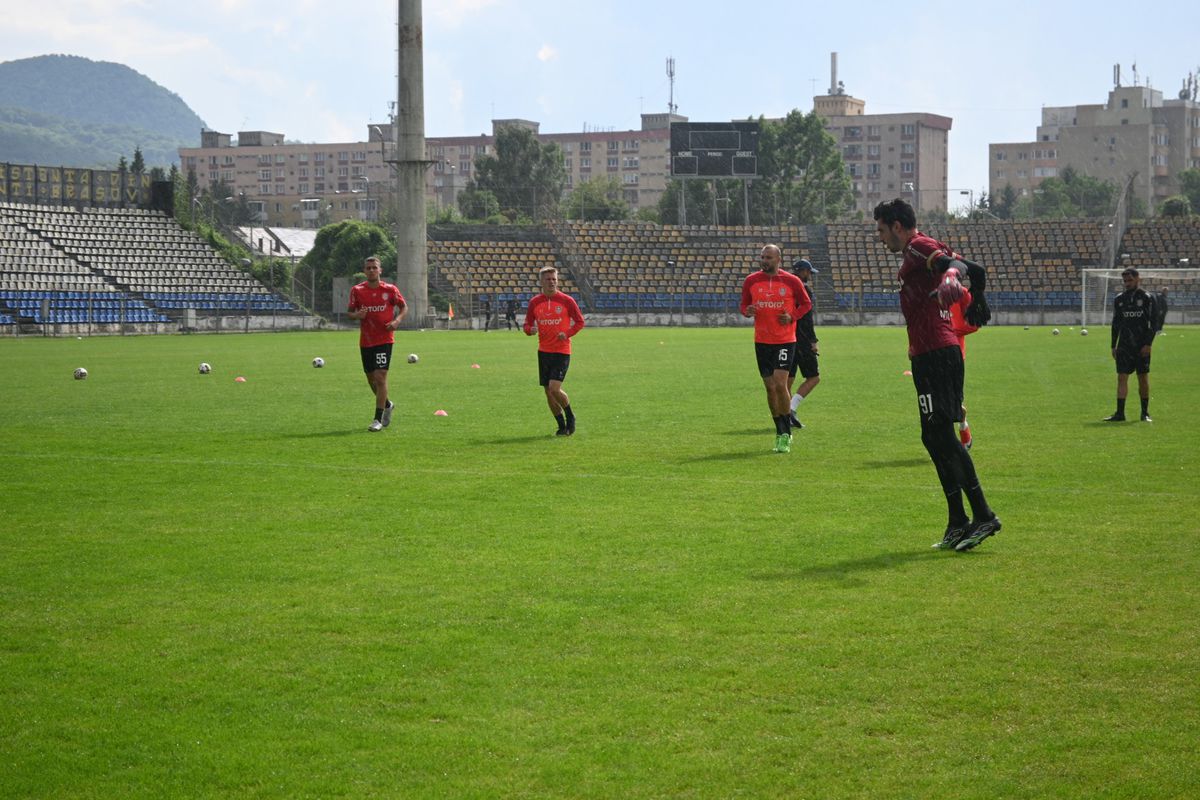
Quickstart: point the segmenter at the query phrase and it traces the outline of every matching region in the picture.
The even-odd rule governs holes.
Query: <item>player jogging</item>
[[[781,249],[773,244],[767,244],[760,253],[760,270],[752,273],[744,280],[739,308],[743,316],[754,319],[754,336],[757,364],[766,391],[769,408],[775,424],[776,434],[774,452],[789,453],[792,440],[788,383],[789,373],[795,356],[796,338],[795,322],[812,308],[811,300],[801,280],[793,274],[781,271]]]
[[[796,320],[796,346],[795,357],[789,371],[787,389],[791,395],[789,421],[791,428],[800,430],[804,427],[796,415],[800,405],[820,382],[818,362],[819,348],[814,326],[815,310],[815,298],[813,292],[808,292],[812,306],[809,311]],[[805,284],[806,292],[812,276],[819,272],[808,259],[798,258],[792,262],[792,272]],[[793,383],[798,371],[804,379],[793,394]]]
[[[406,314],[407,308],[405,301],[397,286],[381,281],[382,266],[379,257],[371,256],[365,260],[363,270],[366,280],[351,288],[347,315],[352,319],[360,320],[360,350],[364,372],[375,399],[375,415],[367,430],[377,432],[389,425],[394,405],[389,399],[387,379],[394,341],[394,332]]]
[[[1115,413],[1104,420],[1110,422],[1125,422],[1125,406],[1128,390],[1128,377],[1132,372],[1137,372],[1141,407],[1141,421],[1152,422],[1148,411],[1150,396],[1149,376],[1152,344],[1156,335],[1157,316],[1154,298],[1140,287],[1140,277],[1137,268],[1127,268],[1121,273],[1125,291],[1115,296],[1111,333],[1112,356],[1116,363],[1117,377],[1117,408]]]
[[[576,421],[568,395],[561,389],[570,364],[571,338],[586,326],[576,301],[568,295],[558,291],[558,270],[554,267],[543,267],[538,271],[542,291],[530,300],[524,324],[525,335],[539,335],[538,358],[540,383],[544,388],[548,406],[558,425],[556,436],[572,436],[576,428]]]
[[[942,539],[934,548],[968,551],[1002,528],[986,500],[969,453],[955,435],[954,425],[962,409],[964,369],[960,345],[951,326],[948,307],[959,300],[963,288],[957,277],[964,272],[969,276],[974,298],[964,317],[971,325],[982,326],[991,318],[984,294],[985,270],[976,263],[964,261],[946,245],[917,231],[914,208],[901,198],[878,204],[874,210],[877,237],[892,253],[901,253],[903,258],[898,275],[901,286],[900,303],[907,328],[912,375],[917,394],[923,444],[932,459],[948,505],[948,523]],[[962,499],[964,492],[971,506],[973,519],[967,518]]]

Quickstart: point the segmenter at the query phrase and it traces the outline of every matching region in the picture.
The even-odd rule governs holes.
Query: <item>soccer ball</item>
[[[325,364],[324,359],[320,357],[315,357],[312,362],[312,366],[315,368],[322,368]]]
[[[1052,334],[1056,336],[1060,335],[1060,330],[1056,328],[1052,330]]]
[[[407,358],[408,363],[418,363],[419,359],[418,355],[414,353],[410,353]]]
[[[77,380],[85,380],[88,376],[88,372],[85,368],[81,367],[74,370],[74,378]]]
[[[1085,327],[1080,330],[1081,335],[1086,336],[1088,335],[1088,331]]]
[[[200,374],[209,374],[211,371],[211,365],[206,362],[201,362],[199,365],[198,370]]]

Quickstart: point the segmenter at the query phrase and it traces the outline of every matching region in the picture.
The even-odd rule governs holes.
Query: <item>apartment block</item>
[[[1179,193],[1178,175],[1183,169],[1200,168],[1200,104],[1196,102],[1194,89],[1182,91],[1177,99],[1164,100],[1162,92],[1147,86],[1121,86],[1118,79],[1105,104],[1044,108],[1034,142],[989,144],[989,192],[996,198],[1010,185],[1020,197],[1035,191],[1045,178],[1058,176],[1068,165],[1080,173],[1121,186],[1132,177],[1134,194],[1152,211],[1166,198]]]

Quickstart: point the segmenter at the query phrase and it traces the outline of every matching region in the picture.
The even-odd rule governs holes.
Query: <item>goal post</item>
[[[1179,322],[1192,322],[1200,320],[1200,269],[1190,268],[1139,268],[1140,287],[1151,294],[1167,292],[1169,320]],[[1112,318],[1112,301],[1115,295],[1123,291],[1122,269],[1082,269],[1081,312],[1082,324],[1095,326],[1110,323]]]

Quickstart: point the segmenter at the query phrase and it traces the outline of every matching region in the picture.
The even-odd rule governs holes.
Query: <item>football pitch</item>
[[[966,555],[931,550],[945,527],[945,503],[921,441],[902,329],[820,327],[822,383],[798,412],[805,424],[788,455],[773,454],[773,431],[748,329],[584,329],[565,386],[579,419],[575,437],[557,437],[536,376],[535,340],[510,332],[400,332],[390,382],[397,409],[390,429],[368,434],[372,407],[353,332],[0,340],[0,796],[49,798],[276,797],[1180,798],[1200,796],[1200,327],[1169,326],[1153,351],[1151,423],[1103,424],[1116,392],[1107,329],[988,328],[968,340],[966,392],[977,470],[1004,530]]]

